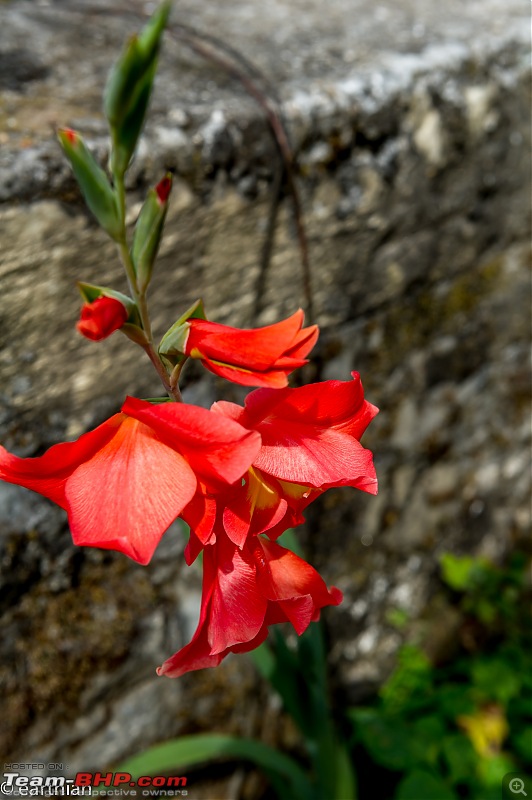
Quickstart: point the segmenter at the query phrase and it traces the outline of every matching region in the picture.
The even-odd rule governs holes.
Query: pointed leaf
[[[286,788],[285,797],[289,797],[293,800],[311,800],[314,796],[313,788],[301,767],[291,758],[258,741],[226,735],[201,734],[174,739],[150,749],[138,756],[129,759],[115,768],[120,771],[128,772],[135,778],[145,775],[174,771],[182,772],[203,763],[207,763],[215,759],[234,759],[250,761],[270,775],[282,779]]]
[[[205,314],[203,306],[203,302],[200,298],[174,323],[164,335],[159,345],[158,352],[162,355],[182,355],[188,333],[189,327],[187,321],[194,318],[199,319],[205,319]]]

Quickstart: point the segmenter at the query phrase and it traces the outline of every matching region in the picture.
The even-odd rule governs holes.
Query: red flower
[[[216,543],[205,548],[203,566],[203,588],[199,624],[191,642],[166,661],[158,670],[158,674],[176,678],[188,671],[217,666],[229,652],[248,652],[263,642],[267,635],[269,625],[289,621],[300,636],[311,622],[319,618],[320,609],[329,605],[338,605],[342,599],[342,593],[334,587],[328,590],[323,580],[312,567],[289,550],[263,537],[251,537],[240,551],[222,531],[217,534]]]
[[[369,423],[378,412],[377,408],[366,401],[358,372],[353,374],[353,381],[327,381],[298,388],[277,390],[259,389],[247,395],[244,408],[232,403],[216,402],[211,409],[227,416],[249,429],[260,433],[262,445],[242,483],[223,494],[223,526],[235,545],[242,546],[248,535],[267,531],[270,539],[303,521],[302,510],[322,492],[333,486],[351,486],[373,494],[377,493],[377,480],[371,452],[361,446],[359,440]],[[198,545],[192,538],[189,554],[197,553]]]
[[[79,320],[76,326],[79,332],[85,337],[94,341],[99,341],[108,337],[115,331],[121,328],[128,318],[128,312],[125,306],[118,300],[114,298],[106,296],[101,296],[90,303],[85,303],[82,307]]]
[[[122,411],[76,441],[53,446],[41,457],[24,459],[10,454],[0,446],[0,479],[34,490],[49,498],[67,511],[74,543],[119,550],[142,564],[148,563],[163,533],[194,497],[199,479],[207,488],[236,481],[246,472],[260,445],[260,435],[244,429],[239,424],[199,407],[174,403],[154,405],[134,398],[127,398]]]
[[[278,388],[287,386],[287,376],[295,369],[307,363],[306,356],[315,344],[318,336],[318,326],[302,327],[304,313],[300,310],[286,320],[266,327],[255,329],[238,329],[205,320],[193,318],[188,320],[189,331],[183,347],[185,355],[201,360],[204,366],[217,375],[244,386],[261,386]]]

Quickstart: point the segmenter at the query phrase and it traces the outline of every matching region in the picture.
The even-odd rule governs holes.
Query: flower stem
[[[180,390],[176,380],[171,381],[167,371],[160,358],[154,345],[152,332],[145,291],[139,292],[135,269],[131,257],[126,236],[125,214],[126,210],[125,199],[125,188],[123,176],[114,175],[115,183],[119,204],[119,209],[122,228],[122,235],[118,245],[121,260],[125,270],[130,290],[138,309],[142,326],[147,339],[147,344],[142,346],[155,368],[168,394],[175,402],[183,402]]]

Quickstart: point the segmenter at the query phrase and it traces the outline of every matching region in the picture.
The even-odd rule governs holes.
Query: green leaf
[[[472,668],[472,681],[476,690],[480,691],[486,700],[496,700],[505,705],[513,698],[519,696],[522,681],[520,675],[516,673],[514,664],[496,657],[481,657],[474,662]]]
[[[442,578],[447,585],[451,588],[458,591],[464,591],[470,587],[471,575],[476,565],[476,560],[469,556],[456,556],[451,553],[444,553],[440,558],[440,563],[442,570]]]
[[[303,548],[302,548],[299,540],[293,528],[288,528],[277,540],[279,544],[295,553],[295,554],[301,558],[304,558]]]
[[[334,773],[335,777],[334,796],[335,800],[356,800],[357,796],[357,789],[355,771],[351,760],[347,748],[337,742],[335,744],[335,752]]]
[[[116,194],[109,181],[106,174],[93,157],[79,134],[69,129],[59,129],[58,136],[61,146],[70,163],[75,176],[88,207],[104,230],[116,241],[120,241],[123,235],[123,228],[120,217],[118,201]]]
[[[433,672],[430,662],[424,652],[418,647],[407,644],[400,648],[397,656],[398,666],[380,691],[384,709],[391,716],[395,714],[416,708],[425,708],[432,703],[432,692]]]
[[[126,295],[111,288],[90,284],[86,282],[78,281],[77,286],[81,294],[84,301],[88,303],[92,303],[97,299],[102,296],[112,297],[120,301],[128,310],[136,308],[134,301]]]
[[[304,675],[301,674],[297,654],[287,645],[283,634],[275,627],[270,633],[269,642],[259,648],[259,656],[255,656],[254,652],[250,653],[257,667],[281,697],[285,708],[292,718],[306,740],[312,739],[315,734],[308,688]]]
[[[386,622],[399,630],[401,630],[405,628],[410,620],[410,615],[405,609],[394,607],[396,608],[390,608],[386,613]]]
[[[512,758],[504,753],[500,753],[491,757],[479,759],[477,768],[479,777],[482,783],[488,787],[499,787],[499,792],[504,776],[508,773],[516,770],[516,765]]]
[[[459,800],[454,792],[445,784],[441,778],[423,770],[414,770],[403,778],[399,785],[395,796],[395,800]]]
[[[357,738],[364,745],[375,762],[391,770],[405,770],[413,766],[415,762],[413,757],[409,729],[399,718],[390,719],[385,717],[375,709],[349,709],[348,715],[355,722]]]
[[[202,300],[199,299],[173,324],[163,336],[159,345],[158,351],[161,356],[175,356],[179,357],[183,355],[183,350],[185,346],[189,328],[187,321],[193,318],[206,319]]]
[[[516,733],[512,736],[511,741],[518,756],[523,759],[524,762],[531,766],[532,766],[532,727],[527,725],[523,730]]]
[[[441,743],[446,731],[445,726],[441,719],[437,715],[433,714],[432,715],[424,716],[414,721],[411,728],[411,752],[417,763],[432,767],[436,766],[441,749]]]
[[[470,741],[463,735],[457,733],[445,736],[442,743],[442,750],[443,758],[447,766],[450,778],[453,784],[468,781],[475,773],[476,765],[478,758]]]
[[[459,715],[470,714],[475,710],[475,705],[469,693],[469,687],[465,687],[460,684],[450,683],[439,687],[434,699],[440,712],[446,719],[454,721]]]
[[[139,47],[141,52],[147,60],[151,60],[157,52],[159,47],[161,37],[168,20],[172,5],[172,0],[165,0],[154,13],[139,35],[138,40]]]
[[[129,772],[135,779],[142,775],[148,775],[175,771],[184,772],[188,769],[216,759],[229,759],[250,761],[279,783],[279,778],[283,781],[287,791],[285,796],[295,800],[312,800],[314,793],[313,787],[301,767],[291,758],[258,741],[226,735],[199,734],[175,739],[154,747],[116,766],[117,771]]]

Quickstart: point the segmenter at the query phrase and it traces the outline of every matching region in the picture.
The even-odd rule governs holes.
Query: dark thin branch
[[[270,264],[274,245],[278,214],[281,202],[283,182],[285,175],[284,163],[281,160],[275,172],[274,181],[271,192],[271,203],[268,218],[268,224],[263,244],[255,293],[255,301],[250,322],[251,326],[263,309],[263,303],[265,292],[267,272]]]

